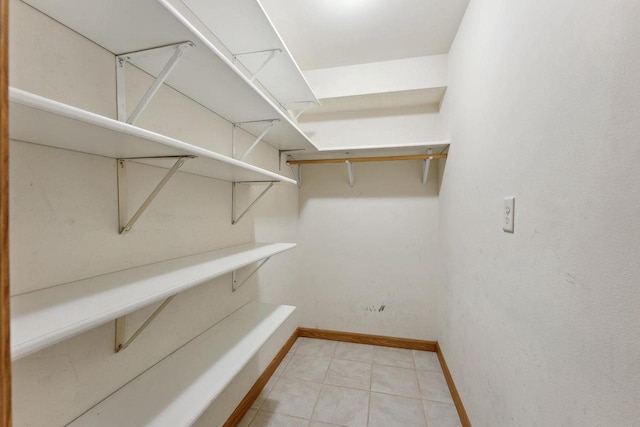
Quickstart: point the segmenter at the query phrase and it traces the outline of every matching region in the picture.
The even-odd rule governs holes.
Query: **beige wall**
[[[355,183],[353,188],[349,187],[346,166],[337,164],[321,165],[305,165],[302,170],[303,184],[300,195],[300,250],[304,291],[301,308],[301,326],[363,333],[432,340],[437,338],[435,311],[437,306],[436,281],[439,266],[438,235],[439,208],[438,193],[438,163],[433,161],[427,186],[422,184],[422,161],[354,164]]]
[[[451,136],[451,147],[440,195],[440,230],[444,271],[440,296],[440,343],[474,427],[578,426],[640,426],[640,259],[640,175],[638,171],[640,123],[640,5],[633,1],[473,0],[470,5],[449,56],[450,84],[442,110]],[[515,234],[503,233],[501,224],[502,204],[505,196],[515,196]]]
[[[289,184],[277,184],[239,225],[230,226],[231,183],[178,172],[128,235],[117,234],[116,164],[110,159],[14,141],[11,146],[11,231],[12,295],[134,266],[251,241],[297,241],[297,187]],[[249,300],[253,299],[297,305],[298,255],[296,250],[274,257],[257,275],[233,295],[228,275],[177,296],[128,349],[118,354],[113,353],[114,324],[106,324],[14,363],[14,417],[16,426],[54,426],[66,424],[135,376]],[[115,56],[21,2],[11,1],[11,85],[115,119]],[[171,89],[163,87],[137,123],[141,126],[229,155],[231,151],[231,124]],[[232,411],[235,405],[297,324],[295,316],[258,356],[226,393],[225,405],[216,409],[213,426]],[[129,175],[130,207],[140,203],[163,175],[163,169],[133,164]],[[128,97],[140,97],[152,78],[132,67],[127,68]],[[248,161],[277,172],[277,151],[262,144]],[[128,315],[127,327],[135,328],[156,306]],[[254,138],[240,132],[243,144],[248,145]]]

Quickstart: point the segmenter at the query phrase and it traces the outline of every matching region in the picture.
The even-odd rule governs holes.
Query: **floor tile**
[[[327,384],[355,388],[370,391],[372,365],[369,363],[337,359],[332,359],[324,381]]]
[[[251,406],[251,408],[258,409],[259,409],[278,379],[278,378],[272,376],[267,383],[261,392]]]
[[[448,403],[453,403],[447,383],[443,374],[433,372],[421,371],[417,371],[417,375],[422,398],[430,400]]]
[[[308,427],[310,422],[306,419],[298,418],[280,414],[266,412],[260,410],[251,423],[249,427]]]
[[[253,419],[259,410],[251,408],[246,413],[240,422],[239,421],[238,427],[247,427]]]
[[[318,357],[332,357],[336,346],[336,342],[334,341],[316,339],[304,338],[300,338],[296,341],[300,342],[295,352],[298,354],[310,355]]]
[[[365,362],[372,362],[373,358],[373,346],[364,344],[349,343],[341,342],[337,342],[333,358],[358,361]]]
[[[414,360],[415,366],[417,370],[422,370],[442,373],[442,369],[438,359],[437,353],[424,351],[413,350],[412,353]]]
[[[351,427],[366,427],[369,407],[369,392],[367,391],[328,385],[324,385],[321,391],[312,416],[313,419],[342,426]]]
[[[323,382],[332,358],[326,357],[317,357],[296,353],[286,367],[281,376],[283,377],[316,382]]]
[[[370,398],[369,422],[368,427],[426,427],[421,400],[372,392]]]
[[[321,389],[323,385],[316,383],[296,380],[280,377],[264,402],[261,407],[261,411],[275,412],[281,414],[304,418],[310,418]]]
[[[415,369],[415,367],[411,350],[394,348],[380,347],[374,347],[373,354],[373,362],[380,365],[392,366]]]
[[[293,357],[293,353],[287,353],[275,371],[273,375],[276,376],[281,376],[284,370],[292,358]]]
[[[421,398],[420,390],[415,370],[388,366],[382,366],[374,364],[372,372],[371,391],[386,393],[408,397]]]
[[[452,404],[423,400],[423,406],[428,427],[461,427],[461,423],[455,406]]]

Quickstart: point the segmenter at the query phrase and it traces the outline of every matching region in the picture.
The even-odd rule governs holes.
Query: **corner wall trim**
[[[471,427],[471,424],[459,394],[455,385],[453,379],[449,370],[440,346],[437,342],[436,345],[436,352],[446,380],[448,386],[457,411],[462,425],[462,427]]]
[[[436,352],[461,422],[462,427],[472,427],[440,347],[437,341],[427,341],[356,333],[306,328],[298,328],[287,341],[230,416],[225,423],[223,427],[236,427],[241,421],[261,392],[264,387],[293,345],[298,337],[312,338],[354,343],[415,350]]]
[[[9,136],[8,128],[9,124],[8,101],[8,46],[9,0],[0,0],[0,426],[5,427],[10,427],[12,423],[11,402],[11,370],[10,347],[10,329],[9,248]]]
[[[365,334],[305,328],[298,328],[298,336],[303,337],[355,343],[407,349],[437,352],[437,341],[428,341]]]

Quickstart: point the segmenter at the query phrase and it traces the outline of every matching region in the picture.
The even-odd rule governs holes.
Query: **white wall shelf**
[[[346,165],[349,185],[353,187],[355,182],[354,163],[385,161],[396,161],[419,160],[423,161],[422,183],[427,184],[431,160],[436,159],[443,159],[447,157],[446,153],[450,143],[442,142],[434,142],[371,146],[360,146],[323,149],[316,153],[295,153],[290,155],[287,162],[300,188],[302,181],[302,164],[319,164],[342,163]]]
[[[275,181],[295,184],[294,180],[260,168],[178,140],[58,102],[14,88],[10,88],[10,135],[11,139],[118,159],[148,158],[138,162],[167,167],[166,161],[149,159],[155,157],[190,156],[198,157],[186,162],[180,171],[231,182],[256,181]]]
[[[306,102],[317,105],[318,100],[276,29],[258,0],[161,0],[161,3],[169,5],[175,13],[179,13],[195,27],[200,22],[204,24],[209,33],[214,35],[235,57],[236,63],[240,62],[281,104],[288,105]]]
[[[233,313],[146,371],[68,425],[72,427],[130,426],[143,427],[175,427],[192,425],[265,343],[270,336],[296,311],[294,306],[268,304],[251,302]]]
[[[250,243],[142,266],[81,280],[11,297],[11,351],[13,361],[112,320],[216,278],[295,247],[294,243],[274,243],[268,244]]]
[[[193,25],[167,3],[164,8],[158,0],[92,0],[69,0],[62,2],[54,2],[47,0],[26,0],[29,4],[117,55],[153,49],[149,55],[136,55],[127,61],[153,76],[158,76],[173,53],[170,49],[159,49],[157,55],[154,48],[190,41],[195,46],[187,50],[166,79],[165,83],[233,123],[243,123],[243,128],[254,135],[259,135],[264,128],[263,120],[279,120],[264,141],[279,150],[300,149],[315,151],[314,145],[276,104],[272,101],[247,77],[209,40],[216,39],[203,24]],[[282,87],[289,83],[286,75],[280,77]]]
[[[337,157],[366,157],[389,156],[399,156],[419,154],[425,154],[430,148],[435,155],[444,152],[449,148],[449,141],[432,141],[426,142],[399,144],[375,145],[348,146],[342,147],[326,147],[320,148],[314,153],[292,152],[289,158],[295,160],[326,159]]]

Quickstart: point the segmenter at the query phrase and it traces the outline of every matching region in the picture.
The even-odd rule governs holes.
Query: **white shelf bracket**
[[[138,329],[134,332],[130,338],[125,340],[125,335],[126,317],[124,316],[117,318],[115,326],[116,327],[115,340],[115,351],[116,353],[127,348],[140,334],[170,302],[175,296],[170,296],[152,313]]]
[[[300,151],[305,151],[305,149],[290,149],[286,150],[278,150],[278,158],[279,170],[282,170],[282,154],[285,153]]]
[[[186,160],[194,158],[196,156],[178,156],[176,157],[168,157],[146,158],[149,159],[176,159],[176,161],[169,171],[165,175],[131,218],[127,219],[128,212],[127,205],[127,164],[129,161],[142,160],[144,158],[122,159],[117,159],[118,202],[119,220],[119,233],[122,234],[129,232],[140,217],[159,193],[184,163]]]
[[[353,187],[354,185],[354,176],[353,163],[348,160],[344,162],[347,165],[348,177],[350,187]]]
[[[315,105],[316,105],[316,101],[302,101],[298,102],[288,103],[284,105],[283,104],[284,108],[288,110],[289,114],[293,120],[297,120],[306,110]]]
[[[269,184],[256,198],[240,215],[236,217],[236,203],[237,197],[236,193],[238,184],[253,184],[266,183],[266,181],[259,181],[255,182],[232,182],[232,225],[237,224],[251,209],[274,185],[275,181],[269,182]]]
[[[301,164],[297,164],[295,168],[292,164],[288,163],[288,164],[291,169],[292,174],[295,179],[297,183],[297,187],[301,189],[302,183],[302,166]]]
[[[428,176],[431,162],[431,158],[424,160],[423,171],[422,184],[426,184],[428,180]],[[432,149],[428,149],[427,153],[432,155]]]
[[[278,54],[282,52],[282,49],[276,48],[278,49],[271,49],[259,51],[236,54],[233,56],[234,62],[241,62],[239,57],[258,54],[270,52],[270,54],[257,70],[255,72],[251,73],[246,66],[242,65],[249,71],[250,77],[250,81],[254,81],[272,59]]]
[[[184,54],[185,50],[194,46],[193,42],[183,42],[177,44],[124,54],[116,56],[117,101],[118,115],[118,120],[133,124],[143,111],[168,77],[180,59]],[[145,94],[134,109],[132,113],[127,117],[126,108],[126,92],[125,73],[124,68],[126,63],[138,56],[143,56],[167,50],[165,49],[174,49],[174,53],[167,62]]]
[[[275,125],[277,123],[281,120],[278,119],[271,120],[265,120],[265,122],[270,122],[266,128],[254,141],[250,146],[239,158],[239,160],[244,160],[255,148]],[[237,127],[242,125],[242,123],[234,123],[232,132],[232,157],[236,159],[237,152],[236,133]]]
[[[239,283],[238,284],[237,270],[232,271],[232,292],[234,292],[238,289],[258,271],[271,257],[267,257],[258,264],[255,269],[254,269]]]

